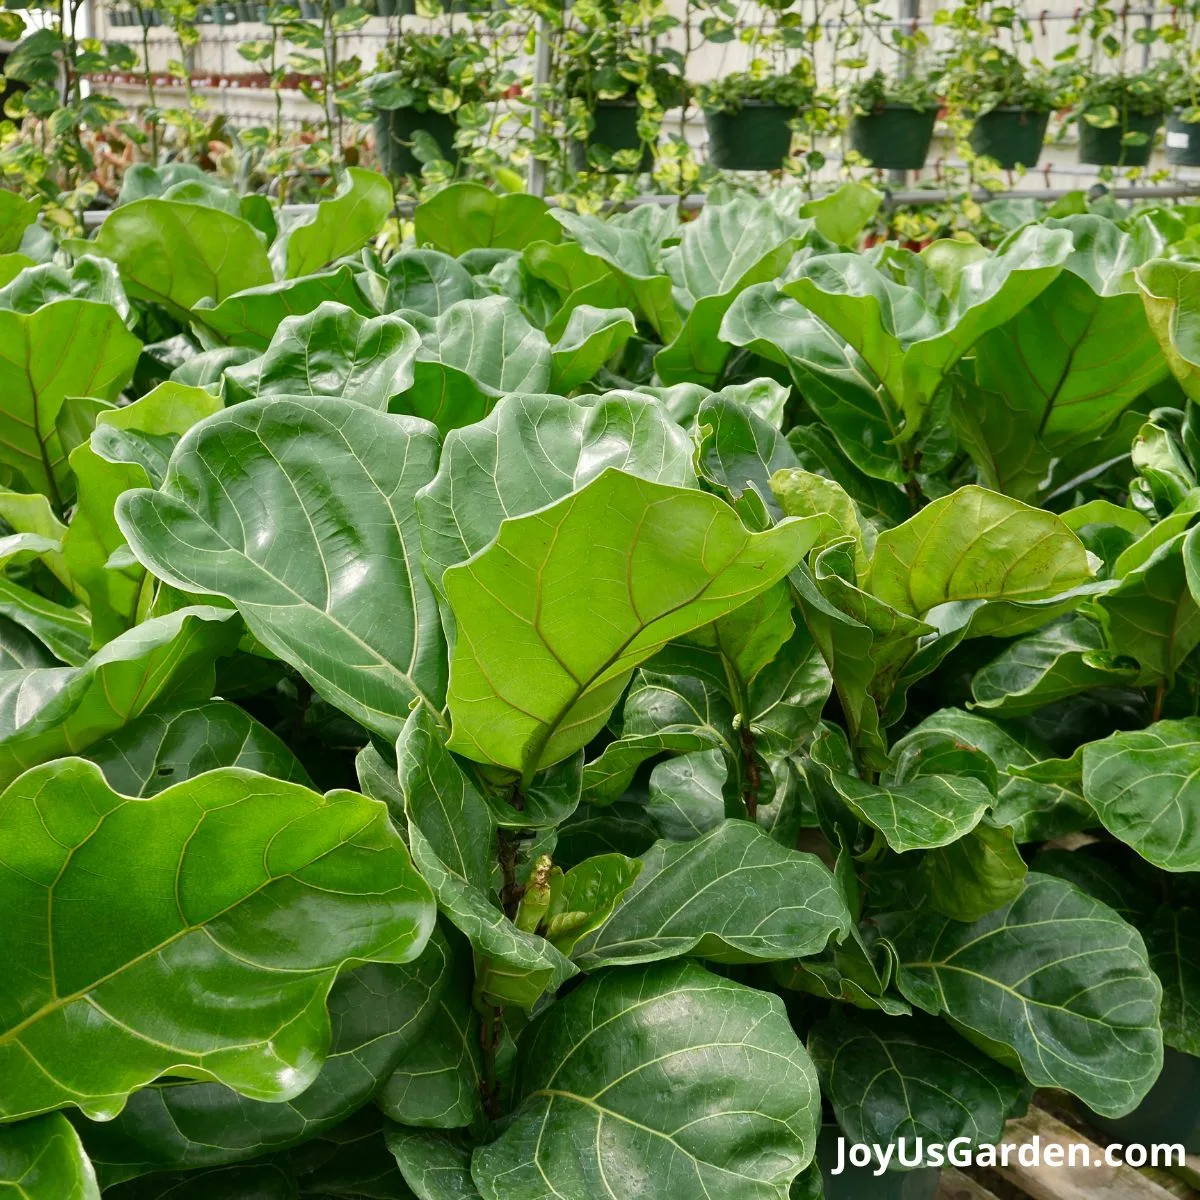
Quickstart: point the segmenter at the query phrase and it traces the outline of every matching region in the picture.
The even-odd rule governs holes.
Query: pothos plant
[[[189,181],[120,206],[68,265],[25,266],[0,291],[0,335],[24,357],[4,369],[0,554],[0,887],[7,972],[0,981],[0,1180],[37,1178],[31,1200],[239,1195],[589,1200],[701,1190],[716,1200],[822,1194],[813,1156],[824,1107],[853,1140],[888,1144],[903,1132],[990,1145],[1037,1085],[1061,1088],[1108,1116],[1136,1107],[1160,1071],[1164,1039],[1196,1035],[1177,946],[1144,939],[1088,854],[1041,853],[1049,840],[1089,830],[1165,871],[1195,870],[1184,782],[1148,829],[1165,753],[1185,781],[1195,752],[1194,417],[1185,407],[1146,415],[1147,393],[1181,403],[1200,358],[1188,335],[1195,269],[1165,260],[1167,219],[1082,217],[1027,226],[993,252],[964,242],[850,252],[872,210],[861,187],[813,202],[799,189],[713,204],[686,226],[670,211],[602,219],[459,183],[416,208],[414,240],[384,262],[368,247],[392,204],[386,180],[352,169],[338,196],[292,219]],[[1119,342],[1124,355],[1098,397],[1092,373]]]

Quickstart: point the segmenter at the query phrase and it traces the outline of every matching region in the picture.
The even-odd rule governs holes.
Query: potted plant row
[[[890,78],[880,69],[853,86],[849,98],[852,115],[849,134],[851,148],[875,167],[884,169],[913,170],[923,166],[928,153],[940,104],[937,90],[940,73],[916,74],[903,78]]]

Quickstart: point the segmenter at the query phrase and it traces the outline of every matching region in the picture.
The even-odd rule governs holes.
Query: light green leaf
[[[853,249],[863,231],[870,225],[884,198],[878,190],[863,182],[844,182],[827,195],[806,202],[800,206],[800,215],[812,219],[820,233],[835,243]]]
[[[228,295],[272,282],[272,271],[262,239],[252,225],[241,218],[208,206],[148,197],[120,207],[108,216],[93,241],[98,253],[116,262],[127,291],[135,298],[163,305],[178,319],[186,321],[192,308],[206,298],[219,305]]]
[[[413,386],[413,365],[420,342],[418,333],[406,322],[394,316],[364,318],[351,308],[326,300],[306,315],[286,318],[280,323],[263,355],[251,362],[225,369],[223,389],[227,404],[270,395],[341,397],[386,412],[389,402]]]
[[[516,1111],[499,1139],[475,1151],[471,1173],[485,1200],[534,1200],[556,1192],[564,1200],[591,1200],[608,1194],[639,1200],[662,1196],[664,1180],[681,1195],[706,1195],[711,1200],[785,1200],[791,1180],[813,1158],[820,1103],[813,1066],[791,1028],[779,998],[712,975],[694,963],[682,962],[604,973],[590,979],[539,1017],[520,1039],[515,1078]],[[667,1063],[673,1086],[666,1092],[660,1084]]]
[[[422,547],[435,588],[443,595],[442,578],[446,569],[471,557],[492,542],[505,518],[533,512],[582,488],[609,467],[658,482],[684,487],[695,486],[692,442],[651,398],[629,393],[612,393],[603,397],[571,400],[546,396],[512,396],[503,398],[483,421],[447,434],[436,478],[417,495]]]
[[[1159,258],[1146,263],[1139,268],[1136,276],[1146,311],[1146,316],[1172,374],[1191,398],[1200,400],[1200,326],[1197,322],[1197,296],[1200,291],[1200,270],[1195,263]]]
[[[429,199],[418,205],[414,213],[415,238],[418,246],[428,246],[456,257],[477,247],[499,247],[520,250],[534,242],[558,242],[561,238],[561,231],[546,203],[538,197],[521,194],[500,195],[476,183],[459,182],[443,188]]]
[[[602,927],[577,944],[572,956],[585,970],[613,964],[630,964],[688,955],[724,962],[746,962],[796,958],[821,951],[832,937],[847,934],[851,920],[831,874],[815,856],[787,849],[746,821],[724,821],[709,833],[687,842],[659,841],[643,857],[643,871]]]
[[[28,314],[53,301],[72,298],[92,301],[113,307],[124,322],[130,319],[130,307],[115,264],[108,260],[85,254],[78,257],[69,269],[54,262],[28,266],[0,289],[0,308]]]
[[[552,347],[552,364],[551,391],[566,394],[593,378],[603,365],[620,352],[637,330],[634,315],[626,308],[602,309],[587,305],[581,305],[573,310],[562,333]]]
[[[303,216],[288,222],[270,249],[270,261],[277,278],[293,279],[314,273],[337,258],[357,250],[380,230],[394,204],[391,185],[385,176],[360,168],[348,167],[334,197],[320,201]]]
[[[0,784],[8,784],[27,768],[65,754],[78,753],[122,727],[161,701],[211,695],[214,660],[235,647],[239,629],[230,609],[186,608],[145,622],[107,644],[82,666],[0,672]]]
[[[283,320],[312,312],[327,301],[346,306],[363,316],[374,316],[372,308],[358,285],[353,268],[347,263],[334,270],[261,285],[229,295],[216,305],[197,304],[195,314],[207,329],[219,335],[230,345],[266,350],[277,328]]]
[[[538,513],[505,521],[494,544],[470,560],[446,570],[442,581],[458,626],[448,703],[453,723],[451,749],[531,775],[586,744],[602,725],[637,664],[667,642],[723,616],[782,578],[809,546],[813,531],[808,522],[790,519],[763,533],[749,533],[730,509],[712,495],[649,482],[608,469],[584,488]],[[587,578],[579,580],[579,563],[588,562]],[[597,543],[596,530],[607,531]]]
[[[457,301],[475,298],[476,292],[472,275],[453,257],[435,250],[401,249],[388,260],[382,269],[387,285],[385,311],[410,310],[435,318]]]
[[[74,490],[65,459],[69,448],[63,445],[56,423],[66,396],[86,396],[113,401],[130,380],[142,344],[128,331],[116,311],[109,306],[83,300],[58,300],[28,315],[0,309],[0,462],[17,470],[29,490],[44,493],[60,511]]]
[[[875,596],[905,613],[923,616],[938,605],[955,601],[986,600],[1035,601],[1053,597],[1092,580],[1093,573],[1087,553],[1077,536],[1055,515],[979,487],[967,486],[931,503],[904,524],[882,532],[877,539],[865,587]]]
[[[10,189],[3,189],[4,194],[0,199],[0,254],[11,254],[18,250],[26,231],[36,220],[40,205],[37,199],[23,197],[17,192]]]
[[[319,404],[273,397],[238,405],[200,423],[178,445],[162,490],[128,492],[118,503],[117,520],[135,554],[154,574],[186,592],[223,595],[237,605],[254,637],[300,672],[320,694],[355,719],[389,739],[399,732],[414,697],[440,706],[446,660],[434,599],[420,566],[413,495],[433,476],[438,449],[433,429],[421,421],[376,412],[355,402],[325,397]],[[388,595],[387,621],[381,624],[376,600]]]
[[[23,1200],[99,1200],[100,1193],[95,1174],[76,1132],[60,1113],[0,1127],[0,1194]]]
[[[8,788],[0,805],[0,881],[9,947],[20,946],[21,971],[0,987],[0,1108],[7,1120],[71,1104],[98,1120],[119,1114],[129,1094],[165,1073],[215,1079],[256,1100],[283,1101],[297,1096],[315,1080],[331,1040],[325,996],[347,962],[405,963],[417,957],[433,929],[433,902],[380,804],[350,792],[323,797],[304,788],[233,768],[207,773],[144,801],[123,797],[110,790],[97,766],[77,759],[64,759],[28,772]],[[335,938],[302,936],[313,923],[338,931]]]
[[[1119,1116],[1133,1109],[1149,1090],[1162,1066],[1162,1034],[1157,1020],[1162,988],[1150,970],[1142,937],[1109,908],[1059,879],[1032,872],[1020,898],[972,924],[957,923],[931,913],[911,913],[889,922],[886,931],[899,955],[898,986],[909,1001],[932,1014],[944,1013],[962,1033],[999,1061],[1019,1067],[1034,1086],[1060,1087],[1074,1094],[1103,1116]]]

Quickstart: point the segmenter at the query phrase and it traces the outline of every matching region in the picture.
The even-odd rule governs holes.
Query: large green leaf
[[[1173,681],[1181,664],[1200,642],[1200,607],[1192,595],[1196,576],[1197,538],[1181,532],[1154,550],[1146,561],[1128,571],[1115,589],[1097,599],[1108,648],[1115,655],[1134,659],[1142,667],[1142,682]]]
[[[597,931],[580,940],[572,956],[585,969],[614,964],[646,962],[688,954],[728,962],[797,958],[821,951],[832,936],[847,934],[851,919],[829,870],[813,856],[787,849],[746,821],[724,821],[710,832],[689,842],[658,841],[643,857],[643,869],[610,918]]]
[[[626,308],[602,309],[587,305],[581,305],[573,310],[561,334],[552,346],[552,367],[551,388],[554,392],[565,394],[591,380],[604,364],[621,352],[636,330],[635,316]]]
[[[534,242],[558,242],[561,237],[561,231],[545,201],[533,196],[520,194],[500,195],[477,183],[459,182],[443,188],[430,198],[418,205],[414,213],[415,240],[419,246],[428,246],[456,257],[474,248],[495,247],[519,250]]]
[[[36,220],[40,205],[38,200],[21,196],[18,192],[4,188],[0,201],[0,254],[11,254],[18,250],[26,231]]]
[[[224,700],[206,700],[178,705],[159,705],[90,747],[85,756],[100,766],[110,786],[125,795],[147,798],[184,779],[220,767],[236,766],[275,778],[312,786],[307,773],[282,740],[237,705]]]
[[[1200,270],[1195,263],[1164,259],[1155,259],[1144,264],[1136,273],[1148,320],[1171,372],[1191,399],[1200,399],[1200,327],[1197,323],[1197,297],[1200,292]]]
[[[909,474],[895,443],[904,422],[898,404],[860,354],[796,300],[781,291],[775,282],[751,287],[737,297],[724,317],[719,335],[723,342],[746,348],[788,370],[808,405],[826,425],[848,460],[871,477],[903,483]]]
[[[318,404],[273,397],[238,405],[202,422],[179,442],[162,490],[129,492],[118,502],[117,519],[135,554],[155,575],[188,592],[224,595],[238,606],[251,632],[274,653],[298,669],[319,693],[358,721],[389,739],[397,734],[415,697],[439,706],[444,687],[445,655],[435,601],[420,565],[413,495],[434,476],[438,447],[433,429],[422,421],[376,412],[352,401],[324,398]]]
[[[694,963],[680,962],[605,973],[592,978],[542,1014],[520,1038],[515,1079],[516,1109],[499,1139],[475,1151],[471,1173],[485,1200],[530,1200],[556,1194],[564,1200],[585,1200],[618,1195],[624,1200],[656,1200],[665,1194],[704,1195],[713,1200],[785,1200],[791,1180],[812,1160],[820,1105],[814,1068],[792,1030],[780,998],[712,975]]]
[[[493,877],[497,850],[497,824],[488,803],[446,749],[442,732],[427,708],[412,712],[397,742],[399,777],[414,860],[433,890],[442,913],[466,936],[478,953],[506,967],[515,995],[523,1004],[532,1005],[547,987],[556,987],[576,972],[574,966],[545,939],[518,928],[505,914],[498,901]]]
[[[679,243],[663,254],[664,265],[671,276],[677,301],[688,313],[677,336],[655,356],[655,370],[665,385],[679,382],[714,383],[722,371],[730,349],[717,335],[724,317],[737,295],[748,287],[779,277],[802,244],[811,240],[812,230],[810,223],[780,212],[772,202],[742,193],[725,203],[705,206],[697,220],[684,226]]]
[[[393,198],[391,185],[385,176],[360,168],[348,167],[335,196],[318,203],[301,216],[288,221],[271,248],[270,259],[277,277],[292,279],[310,274],[342,256],[356,251],[379,231],[392,208]]]
[[[358,285],[353,267],[344,263],[335,270],[266,284],[235,293],[214,306],[197,304],[196,314],[208,329],[219,335],[230,345],[266,350],[277,328],[284,319],[309,313],[327,301],[346,306],[364,316],[373,316],[373,310]]]
[[[326,300],[306,315],[286,318],[277,327],[265,352],[252,362],[225,369],[224,392],[227,403],[268,395],[343,397],[385,412],[391,399],[406,391],[413,382],[413,365],[420,342],[418,333],[406,322],[394,316],[364,318],[351,308]]]
[[[335,1127],[366,1103],[397,1064],[425,1036],[449,983],[449,950],[444,938],[436,932],[418,959],[406,964],[372,963],[339,976],[329,993],[328,1004],[332,1035],[328,1054],[314,1082],[301,1095],[281,1104],[249,1099],[218,1083],[164,1080],[136,1092],[114,1121],[81,1124],[86,1148],[105,1185],[153,1171],[199,1168],[240,1161],[298,1144]]]
[[[233,650],[240,630],[231,610],[196,606],[149,620],[108,643],[82,666],[0,672],[0,785],[8,783],[28,767],[67,754],[78,753],[129,723],[158,703],[172,699],[183,700],[212,694],[214,659]]]
[[[1017,718],[1094,688],[1132,683],[1138,677],[1137,669],[1115,664],[1107,653],[1103,634],[1096,621],[1081,615],[1073,614],[1011,643],[990,662],[974,673],[971,684],[974,707],[1008,718]]]
[[[221,210],[202,205],[148,197],[120,207],[107,217],[93,241],[97,252],[116,262],[129,295],[163,305],[179,319],[188,320],[190,309],[206,298],[219,305],[228,295],[272,282],[273,274],[261,236],[249,222]]]
[[[886,930],[899,956],[897,985],[910,1002],[932,1014],[944,1013],[961,1032],[994,1057],[1020,1069],[1035,1086],[1063,1087],[1105,1116],[1122,1115],[1135,1107],[1156,1080],[1162,1064],[1162,1036],[1158,1021],[1162,987],[1150,970],[1142,937],[1106,906],[1059,879],[1032,872],[1020,898],[972,924],[955,922],[926,911],[895,917]]]
[[[1023,1107],[1024,1081],[936,1021],[923,1016],[888,1017],[839,1009],[813,1028],[807,1044],[843,1134],[853,1142],[890,1148],[905,1139],[945,1145],[959,1138],[967,1138],[973,1146],[999,1142],[1006,1121]]]
[[[906,613],[923,616],[939,605],[956,601],[992,600],[1024,602],[1052,598],[1093,580],[1093,570],[1081,541],[1057,516],[980,487],[966,486],[931,503],[904,524],[881,533],[877,538],[865,587],[879,599]]]
[[[73,492],[65,458],[71,447],[64,444],[57,425],[66,397],[85,396],[114,401],[132,376],[141,346],[112,307],[86,300],[64,299],[49,304],[28,315],[0,309],[0,462],[15,469],[30,489],[47,495],[60,510]]]
[[[653,327],[665,344],[679,335],[683,323],[672,293],[672,282],[662,263],[659,249],[647,230],[561,209],[552,215],[589,257],[608,266],[619,287],[619,299],[602,300],[593,293],[594,285],[576,294],[581,301],[611,307],[624,302],[636,309]],[[600,286],[606,285],[602,276]]]
[[[643,480],[608,469],[582,489],[539,512],[505,521],[493,544],[468,561],[447,569],[442,580],[457,626],[448,702],[453,722],[451,748],[477,759],[510,767],[526,777],[585,745],[602,725],[637,664],[666,643],[733,610],[782,578],[811,544],[811,522],[791,518],[763,533],[749,533],[733,511],[712,495]]]
[[[53,262],[27,267],[0,289],[0,307],[27,314],[55,300],[74,298],[112,306],[124,321],[129,321],[130,307],[115,264],[108,260],[85,254],[78,257],[69,269]]]
[[[486,419],[447,435],[436,477],[417,497],[422,546],[433,583],[441,595],[444,570],[478,553],[494,539],[504,518],[530,513],[583,487],[609,467],[658,482],[684,487],[695,485],[692,442],[653,399],[633,393],[613,393],[602,397],[571,400],[547,396],[512,396],[501,399]]]
[[[383,275],[387,285],[384,306],[386,311],[409,310],[434,318],[459,300],[475,298],[476,292],[472,275],[456,258],[436,250],[403,248],[389,258],[383,268]]]
[[[1163,984],[1162,1023],[1165,1044],[1185,1054],[1200,1056],[1200,938],[1197,934],[1197,912],[1193,909],[1164,906],[1140,927],[1146,940],[1151,965]]]
[[[1200,787],[1196,777],[1200,769],[1200,718],[1160,721],[1143,730],[1120,732],[1082,747],[1083,793],[1106,828],[1155,865],[1170,871],[1200,871]]]
[[[1054,458],[1095,442],[1136,398],[1166,375],[1167,366],[1147,320],[1133,272],[1162,242],[1129,233],[1104,217],[1088,214],[1048,221],[1046,226],[1070,231],[1075,245],[1060,274],[1031,304],[983,336],[976,346],[975,384],[956,396],[955,423],[989,486],[1027,500],[1037,495]]]
[[[985,332],[1009,321],[1054,281],[1073,246],[1068,232],[1030,225],[994,253],[973,259],[954,271],[949,280],[923,259],[899,256],[885,248],[883,256],[827,255],[808,259],[784,289],[835,331],[862,357],[891,396],[892,406],[905,417],[903,439],[913,440],[948,372]],[[896,262],[906,278],[899,283],[888,268]]]
[[[406,1181],[419,1200],[480,1200],[470,1172],[471,1145],[457,1134],[390,1126],[386,1131],[387,1145],[392,1152]]]
[[[206,773],[143,801],[111,791],[97,766],[79,759],[64,759],[29,771],[7,789],[0,804],[0,894],[9,917],[5,937],[20,966],[0,987],[0,1113],[10,1119],[72,1104],[97,1119],[117,1115],[129,1094],[165,1073],[218,1080],[254,1099],[280,1102],[297,1096],[317,1078],[331,1038],[325,1000],[339,970],[350,962],[406,963],[417,957],[433,929],[433,905],[382,805],[350,792],[321,796],[303,787],[232,768]],[[314,926],[330,932],[315,938],[306,935]]]
[[[75,1131],[60,1113],[0,1127],[0,1194],[15,1200],[99,1200],[100,1192],[94,1171]]]

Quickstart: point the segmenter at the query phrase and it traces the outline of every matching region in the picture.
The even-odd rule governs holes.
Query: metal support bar
[[[533,81],[535,89],[541,89],[550,81],[550,31],[548,19],[539,15],[536,28]],[[527,183],[529,194],[544,198],[546,187],[545,163],[532,155],[529,162]],[[542,107],[539,93],[539,101],[533,106],[531,126],[535,138],[542,130]]]

